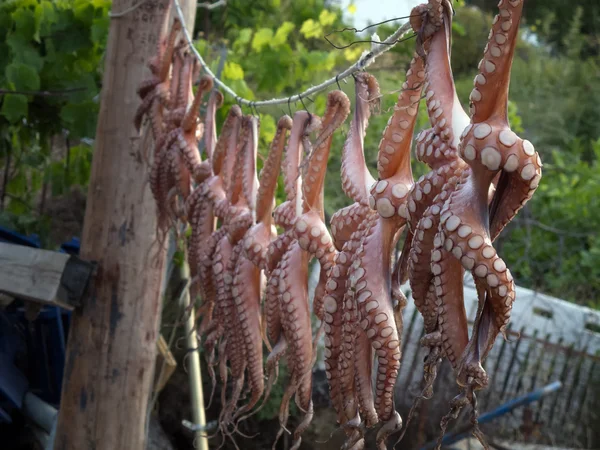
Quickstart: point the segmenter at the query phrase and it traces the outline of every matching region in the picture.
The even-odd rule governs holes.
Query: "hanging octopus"
[[[348,97],[340,90],[329,92],[325,115],[322,119],[322,128],[303,174],[303,214],[295,220],[294,235],[301,248],[317,258],[320,264],[320,275],[313,301],[313,310],[315,315],[319,320],[323,321],[323,301],[325,286],[336,252],[331,236],[324,222],[324,206],[323,202],[325,173],[334,131],[344,123],[350,112],[350,102]]]
[[[240,108],[235,104],[229,111],[213,155],[213,175],[196,189],[199,205],[204,206],[204,211],[199,213],[197,227],[209,226],[206,222],[214,223],[213,214],[224,222],[220,228],[213,232],[197,252],[198,279],[202,289],[204,317],[199,329],[199,335],[206,335],[204,345],[206,357],[213,388],[209,402],[211,403],[216,383],[216,378],[213,370],[215,346],[220,342],[226,325],[224,321],[225,305],[221,300],[228,284],[232,282],[231,272],[233,268],[226,267],[231,257],[232,247],[227,239],[226,215],[229,208],[232,187],[234,183],[230,184],[231,174],[238,159],[240,134],[242,115]],[[226,346],[226,339],[221,343]],[[225,354],[223,349],[219,354]]]
[[[225,399],[226,390],[222,389],[222,402],[223,406],[219,419],[220,427],[223,433],[231,436],[227,430],[244,386],[245,372],[248,366],[248,346],[252,346],[252,334],[257,335],[260,343],[260,326],[258,313],[253,316],[251,302],[260,298],[259,279],[252,286],[248,286],[250,294],[246,296],[239,292],[239,279],[236,287],[236,277],[251,277],[258,275],[251,263],[239,273],[241,255],[244,235],[252,223],[253,210],[247,199],[249,195],[247,189],[254,189],[247,180],[256,178],[255,164],[258,127],[256,118],[250,116],[243,119],[240,143],[234,172],[245,175],[234,178],[227,195],[229,205],[222,227],[226,229],[226,235],[218,242],[214,257],[220,264],[213,267],[217,290],[217,301],[220,311],[218,330],[223,343],[219,347],[219,364],[223,387],[227,384],[227,375],[226,364],[229,360],[233,385],[230,400]],[[259,385],[255,385],[256,379],[250,379],[250,388],[262,391]],[[254,168],[254,175],[250,175],[250,167]],[[250,367],[251,372],[256,367]]]
[[[191,227],[192,231],[188,245],[188,259],[190,266],[190,272],[194,280],[192,292],[192,298],[196,298],[199,286],[205,305],[214,305],[212,297],[205,288],[213,284],[211,279],[204,279],[200,278],[199,257],[200,251],[205,245],[210,236],[215,230],[215,218],[212,206],[206,195],[202,195],[203,190],[198,184],[188,199],[185,206],[186,215]],[[211,177],[214,176],[213,154],[216,144],[216,131],[215,116],[216,112],[223,104],[223,94],[215,89],[210,96],[206,112],[205,122],[206,126],[204,137],[206,157],[211,169]],[[198,314],[203,314],[205,311],[199,311]],[[209,316],[212,311],[206,311]],[[212,300],[207,300],[210,295]]]
[[[272,142],[270,151],[261,174],[260,183],[256,196],[256,222],[244,237],[244,247],[242,258],[252,264],[252,268],[245,262],[244,269],[254,275],[250,280],[241,276],[237,273],[234,282],[234,290],[238,290],[238,295],[249,296],[247,290],[256,289],[258,282],[256,274],[267,270],[267,248],[277,235],[276,230],[272,222],[272,214],[275,190],[285,144],[287,132],[292,128],[292,119],[288,116],[283,116],[278,122],[275,136]],[[267,340],[264,336],[265,320],[264,313],[259,312],[261,294],[251,302],[253,318],[258,314],[260,318],[260,328],[251,330],[257,334],[252,336],[252,341],[247,343],[250,363],[251,381],[258,388],[253,390],[253,395],[249,402],[237,411],[233,419],[234,419],[251,410],[256,404],[265,389],[262,362],[262,339]],[[254,413],[258,411],[264,404],[269,395],[271,385],[268,385],[263,402]],[[249,415],[240,418],[240,422],[249,416]],[[242,315],[248,312],[242,310]]]
[[[400,340],[398,327],[395,319],[391,285],[391,252],[405,223],[404,213],[408,193],[413,183],[410,161],[410,146],[418,105],[411,98],[415,92],[419,97],[424,75],[420,58],[414,58],[407,79],[409,90],[400,95],[394,113],[389,121],[380,144],[378,163],[379,181],[373,184],[370,190],[369,203],[372,209],[361,224],[363,230],[354,256],[354,260],[348,271],[343,305],[351,319],[348,332],[353,334],[354,360],[354,379],[359,410],[367,427],[372,427],[381,420],[383,424],[377,435],[377,448],[386,448],[385,441],[390,434],[400,429],[402,422],[394,407],[393,393],[400,362]],[[373,352],[377,355],[378,369],[375,396],[372,391],[371,378]]]
[[[463,174],[459,185],[444,205],[432,260],[432,269],[441,302],[438,320],[445,354],[457,360],[457,381],[463,392],[452,403],[452,410],[442,423],[444,429],[448,418],[457,414],[463,404],[476,402],[474,391],[487,387],[488,380],[482,364],[493,345],[498,334],[505,333],[515,295],[513,278],[505,263],[491,244],[506,225],[532,196],[540,183],[542,163],[531,142],[520,138],[509,128],[507,108],[510,72],[524,0],[502,0],[499,4],[499,13],[495,19],[470,99],[471,123],[464,131],[459,146],[460,155],[471,168]],[[467,345],[465,332],[456,330],[456,317],[466,324],[464,308],[453,307],[458,297],[462,300],[462,279],[454,276],[463,269],[471,271],[475,279],[479,300],[478,312],[472,335]],[[497,187],[488,207],[490,188],[497,177]]]
[[[137,89],[137,93],[142,101],[135,114],[134,119],[134,126],[139,133],[144,116],[148,115],[150,120],[151,128],[155,141],[161,136],[163,123],[162,110],[163,107],[167,108],[171,107],[171,101],[169,85],[170,81],[169,73],[175,48],[175,43],[178,35],[181,30],[181,22],[175,18],[171,27],[169,34],[164,40],[160,40],[157,49],[157,54],[150,59],[148,63],[152,76],[148,79],[142,81]],[[167,10],[163,16],[167,21],[169,16]]]
[[[449,64],[450,52],[451,8],[447,7],[443,10],[441,27],[424,44],[426,55],[425,82],[426,100],[429,117],[432,127],[417,136],[417,158],[431,167],[432,171],[421,178],[410,192],[407,213],[409,226],[412,231],[406,239],[400,265],[405,264],[400,270],[398,282],[403,282],[405,277],[403,272],[408,274],[415,305],[424,318],[425,334],[421,343],[430,350],[424,364],[424,385],[423,394],[418,398],[409,414],[409,421],[421,399],[430,397],[442,351],[439,331],[437,327],[438,308],[432,270],[430,264],[435,235],[439,224],[441,210],[450,193],[454,191],[461,175],[467,169],[467,165],[459,156],[457,151],[459,135],[468,123],[468,117],[462,108],[456,95],[451,69]]]
[[[364,157],[364,138],[372,108],[380,96],[379,87],[374,77],[365,72],[357,74],[355,78],[355,108],[349,131],[342,151],[342,186],[347,196],[356,202],[336,212],[331,219],[331,228],[334,245],[337,251],[334,255],[334,265],[330,272],[326,285],[324,301],[325,365],[332,403],[336,411],[338,422],[344,427],[352,443],[347,446],[357,450],[364,447],[364,439],[351,427],[359,424],[354,378],[354,357],[353,338],[350,311],[346,311],[344,300],[348,270],[362,232],[361,224],[368,213],[368,188],[374,181],[368,170]]]
[[[314,364],[314,356],[308,294],[308,269],[310,254],[302,249],[290,228],[290,239],[278,264],[277,296],[279,303],[278,317],[280,328],[278,341],[268,358],[272,361],[269,368],[272,372],[278,360],[287,349],[287,363],[289,374],[288,384],[284,392],[279,414],[280,429],[273,447],[274,448],[287,423],[291,398],[295,395],[296,405],[306,414],[294,432],[292,449],[297,449],[301,442],[301,435],[308,426],[313,414],[311,369]],[[307,138],[310,133],[321,128],[321,121],[319,117],[306,111],[300,111],[295,113],[285,161],[286,167],[284,181],[288,201],[278,207],[279,221],[293,228],[295,220],[303,213],[303,181],[300,172],[301,153],[311,147]]]

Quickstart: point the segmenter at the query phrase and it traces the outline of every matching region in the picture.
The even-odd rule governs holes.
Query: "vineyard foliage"
[[[535,144],[544,161],[542,182],[536,196],[501,235],[498,245],[519,284],[583,304],[600,307],[600,204],[600,127],[600,67],[595,56],[589,11],[594,5],[574,9],[559,24],[546,8],[528,12],[514,62],[510,100],[510,119],[514,130]],[[38,233],[46,246],[54,246],[51,229],[55,224],[49,206],[77,186],[85,190],[89,179],[105,47],[110,21],[108,0],[13,0],[0,4],[0,223],[26,233]],[[244,98],[255,99],[290,96],[340,72],[370,47],[367,42],[336,50],[323,37],[347,25],[353,11],[342,11],[335,2],[322,0],[296,2],[289,0],[228,0],[226,7],[199,11],[194,32],[196,49],[203,54],[212,71],[221,71],[222,79]],[[452,58],[458,93],[465,107],[492,18],[486,1],[480,1],[482,8],[456,3]],[[368,163],[374,172],[379,140],[397,97],[414,45],[414,39],[408,39],[383,56],[369,69],[379,80],[382,96],[367,133],[365,146]],[[319,94],[297,103],[260,110],[261,125],[260,156],[265,156],[279,116],[303,108],[322,114],[327,96]],[[335,138],[327,176],[325,202],[328,216],[349,202],[342,193],[339,173],[341,150],[349,122]],[[329,40],[340,46],[367,39],[374,30],[383,39],[395,29],[395,24],[384,24],[357,36],[352,30],[328,35]],[[352,77],[339,85],[354,102]],[[219,126],[235,98],[226,98],[226,106],[219,111]],[[424,108],[420,108],[418,128],[428,127]],[[425,173],[426,167],[414,162],[415,177]],[[563,30],[559,40],[556,30]]]

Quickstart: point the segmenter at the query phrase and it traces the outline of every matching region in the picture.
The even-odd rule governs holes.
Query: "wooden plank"
[[[44,304],[52,305],[71,310],[80,304],[83,295],[94,270],[94,263],[85,261],[75,256],[62,253],[6,243],[0,243],[0,292],[12,297]]]
[[[168,381],[176,369],[177,363],[164,338],[161,333],[159,337],[157,344],[158,351],[156,367],[161,369],[156,372],[154,384],[154,392],[159,393],[166,385]]]

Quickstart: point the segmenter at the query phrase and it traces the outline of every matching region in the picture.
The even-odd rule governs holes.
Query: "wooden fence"
[[[555,316],[564,305],[558,299],[542,298],[534,293],[537,302],[527,302],[527,291],[516,300],[522,302],[520,308],[539,309],[535,313],[553,321],[550,326],[535,320],[522,320],[516,307],[506,342],[500,335],[484,366],[490,378],[489,388],[478,395],[478,406],[480,414],[490,410],[512,399],[557,380],[563,383],[562,389],[545,397],[540,401],[518,409],[483,427],[486,434],[493,437],[588,449],[598,447],[600,435],[598,431],[600,408],[600,352],[598,346],[599,335],[585,326],[591,321],[595,323],[596,318],[590,319],[588,310],[584,311],[584,324],[571,313],[566,317]],[[426,352],[418,343],[424,332],[422,318],[410,300],[404,312],[403,357],[398,380],[397,404],[404,418],[421,384],[423,363]],[[424,403],[420,413],[412,424],[410,444],[401,448],[418,448],[439,430],[439,421],[449,408],[448,403],[459,391],[448,363],[444,362],[439,371],[434,398]],[[465,288],[465,301],[471,325],[476,313],[476,294]],[[470,411],[464,411],[454,425],[455,429],[468,423]],[[523,311],[521,316],[529,314]]]

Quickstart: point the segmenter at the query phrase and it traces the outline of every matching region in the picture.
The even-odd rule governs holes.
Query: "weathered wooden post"
[[[165,33],[163,18],[169,12],[170,0],[114,0],[106,53],[101,101],[82,241],[81,258],[98,262],[98,268],[87,296],[81,307],[74,312],[67,350],[65,373],[55,446],[56,450],[143,450],[146,442],[145,423],[149,397],[152,389],[160,313],[160,295],[166,249],[156,241],[156,211],[147,181],[150,167],[144,157],[140,139],[135,131],[132,121],[139,102],[136,92],[137,84],[148,75],[146,63],[156,50],[157,42]]]

